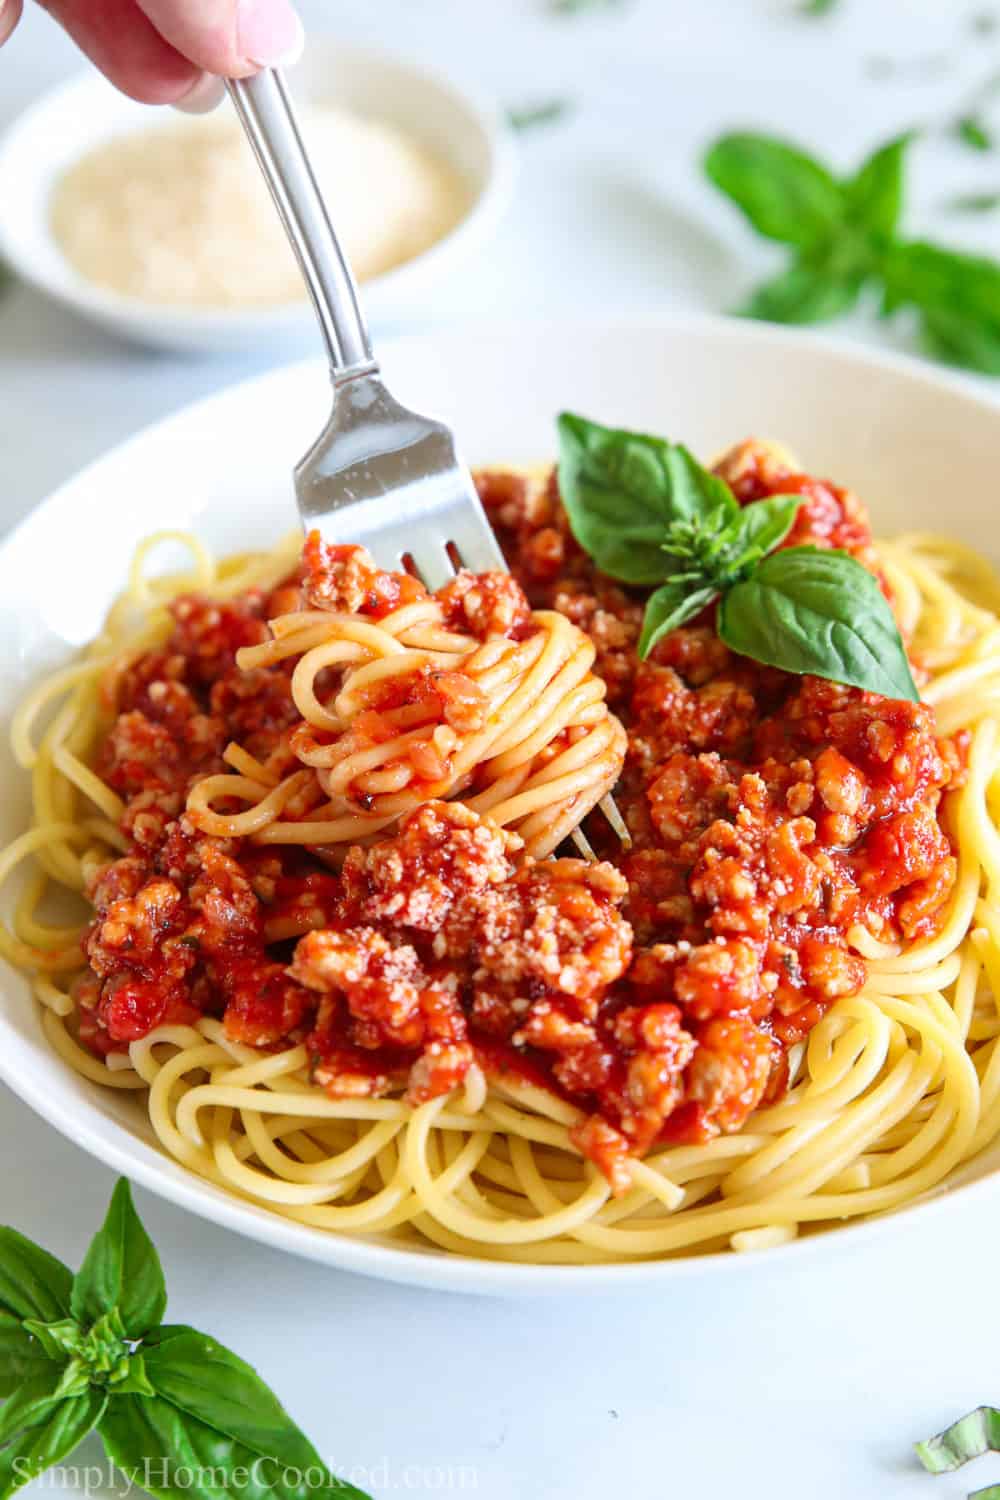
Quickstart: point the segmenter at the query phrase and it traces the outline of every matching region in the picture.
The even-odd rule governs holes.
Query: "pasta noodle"
[[[303,610],[271,621],[274,640],[238,652],[237,665],[249,670],[297,657],[290,692],[303,721],[331,741],[299,735],[295,749],[298,761],[316,769],[326,801],[309,819],[283,820],[282,811],[313,778],[297,769],[276,783],[236,748],[236,774],[204,778],[189,797],[188,810],[198,829],[221,838],[253,834],[262,843],[299,843],[322,847],[366,843],[431,797],[462,796],[467,806],[520,833],[529,854],[541,857],[552,852],[614,784],[624,758],[625,733],[604,704],[604,685],[589,672],[596,654],[591,640],[553,610],[534,614],[534,632],[521,641],[496,636],[481,644],[474,638],[445,628],[440,602],[432,597],[397,609],[376,624],[347,614]],[[379,742],[353,736],[352,727],[376,694],[408,689],[421,671],[434,668],[438,684],[447,673],[459,674],[477,690],[477,699],[454,718],[457,728],[440,720],[438,694],[384,711]],[[331,706],[322,704],[315,688],[318,675],[347,666],[345,679]],[[245,813],[222,815],[212,809],[219,798],[249,803]],[[564,735],[568,741],[553,758],[540,763],[538,755]],[[479,772],[484,789],[466,797],[474,772]],[[418,782],[415,762],[430,774]],[[359,792],[369,805],[359,812]]]
[[[331,1097],[312,1081],[305,1043],[262,1050],[234,1039],[217,1016],[163,1025],[102,1059],[80,1044],[73,985],[81,967],[80,926],[45,922],[38,911],[52,885],[78,894],[126,844],[119,830],[122,800],[93,770],[94,747],[106,727],[109,688],[138,654],[163,645],[169,630],[166,602],[191,588],[217,600],[277,586],[293,568],[296,545],[216,563],[195,539],[170,534],[192,554],[189,571],[156,578],[146,566],[161,537],[147,542],[99,638],[81,660],[38,684],[19,709],[12,731],[15,754],[32,777],[33,826],[0,854],[0,880],[23,871],[0,954],[31,976],[46,1036],[65,1063],[96,1083],[137,1096],[163,1149],[199,1176],[299,1223],[467,1255],[536,1262],[585,1263],[776,1246],[815,1228],[898,1208],[934,1188],[1000,1134],[1000,582],[977,554],[937,537],[906,535],[878,548],[913,655],[929,672],[923,692],[944,735],[968,730],[967,778],[945,798],[944,817],[959,863],[945,920],[928,936],[900,946],[859,928],[851,944],[868,969],[863,989],[834,1002],[790,1053],[787,1090],[760,1105],[738,1131],[703,1142],[656,1145],[630,1164],[630,1186],[619,1194],[574,1142],[582,1111],[531,1079],[471,1067],[451,1093],[412,1103],[398,1087],[376,1097]],[[538,613],[526,638],[479,639],[448,624],[437,599],[424,597],[371,622],[354,614],[305,609],[278,616],[270,640],[242,648],[239,665],[249,671],[286,662],[302,727],[283,763],[230,745],[227,771],[196,782],[187,807],[196,827],[215,838],[251,837],[261,848],[305,842],[337,866],[348,847],[374,843],[429,795],[412,771],[415,746],[436,798],[455,798],[522,837],[529,853],[545,857],[614,784],[623,751],[621,726],[607,713],[588,638],[553,610]],[[386,734],[373,745],[357,728],[373,700],[416,674],[459,672],[476,684],[479,713],[443,735],[439,701],[406,699],[385,710]]]

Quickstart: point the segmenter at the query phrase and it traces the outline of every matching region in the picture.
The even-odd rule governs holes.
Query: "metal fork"
[[[296,495],[302,522],[331,542],[363,542],[380,567],[414,571],[431,591],[440,588],[462,567],[478,572],[507,567],[466,466],[459,459],[452,434],[446,426],[403,407],[385,388],[372,348],[354,279],[329,219],[301,137],[285,82],[278,70],[264,70],[251,79],[228,81],[228,88],[303,273],[327,348],[334,391],[333,411],[325,429],[295,469]],[[620,816],[609,795],[600,803],[613,827],[627,840]],[[581,854],[595,858],[579,828],[571,835]]]
[[[444,585],[460,565],[479,572],[506,566],[468,471],[458,456],[450,429],[402,406],[385,387],[372,348],[354,279],[331,224],[304,147],[285,82],[277,70],[265,70],[249,80],[233,80],[227,85],[304,275],[326,345],[334,389],[333,411],[325,429],[295,469],[296,496],[303,523],[333,542],[362,541],[382,568],[414,570],[431,591]]]

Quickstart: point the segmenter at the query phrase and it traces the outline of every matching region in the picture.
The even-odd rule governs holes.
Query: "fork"
[[[305,527],[318,529],[327,542],[363,542],[381,568],[414,572],[431,592],[442,587],[461,566],[477,573],[507,567],[468,470],[459,458],[452,433],[445,425],[407,409],[392,396],[381,379],[352,273],[332,227],[301,137],[285,81],[278,70],[266,69],[249,79],[227,81],[228,89],[305,278],[327,350],[334,391],[333,411],[322,433],[296,467],[294,475],[298,507]],[[600,803],[615,831],[624,831],[620,816],[609,795]],[[595,858],[579,828],[571,835],[581,854]]]
[[[460,460],[449,428],[404,407],[387,391],[374,355],[354,279],[331,224],[305,150],[284,79],[277,70],[264,70],[251,79],[229,81],[228,88],[304,275],[326,345],[334,389],[333,411],[326,427],[295,469],[296,496],[303,523],[331,542],[362,541],[381,568],[398,570],[403,562],[432,592],[446,583],[460,565],[477,572],[506,567],[467,468]]]

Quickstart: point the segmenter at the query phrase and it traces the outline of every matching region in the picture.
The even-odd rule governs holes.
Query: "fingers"
[[[254,73],[259,67],[291,62],[297,59],[303,43],[302,25],[290,0],[137,0],[142,11],[156,29],[177,51],[207,72],[225,77],[241,77]]]
[[[0,46],[6,41],[12,33],[20,17],[22,9],[22,0],[0,0]]]
[[[40,0],[44,7],[59,22],[81,49],[120,90],[139,101],[157,104],[175,103],[189,93],[201,81],[202,69],[185,57],[162,36],[133,0],[50,0]],[[0,12],[0,27],[7,7],[20,0],[4,0],[4,8]]]
[[[177,103],[193,111],[211,108],[221,92],[204,74],[239,77],[254,73],[259,67],[294,61],[302,49],[303,30],[291,0],[39,0],[91,60],[121,90],[139,101],[158,104]],[[0,44],[11,33],[21,12],[23,0],[0,0]]]
[[[191,90],[175,103],[175,108],[186,113],[194,115],[207,113],[215,109],[225,95],[225,85],[222,79],[207,73],[201,73],[199,80]]]

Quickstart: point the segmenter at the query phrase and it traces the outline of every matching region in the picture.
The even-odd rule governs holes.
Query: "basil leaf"
[[[513,131],[522,132],[553,123],[565,117],[573,109],[569,99],[557,97],[519,107],[509,107],[506,112],[507,123]]]
[[[750,503],[743,508],[727,536],[731,551],[731,566],[735,572],[757,561],[773,551],[784,541],[792,527],[803,501],[802,495],[778,495]]]
[[[987,1453],[1000,1451],[1000,1409],[984,1405],[969,1413],[932,1438],[915,1445],[917,1455],[926,1470],[935,1474],[956,1470],[966,1463]]]
[[[936,357],[948,363],[990,375],[1000,374],[1000,328],[990,327],[957,313],[952,313],[944,309],[931,309],[921,313],[921,331],[926,348]]]
[[[643,660],[663,637],[696,615],[718,595],[718,589],[711,585],[706,585],[692,591],[690,583],[668,581],[649,598],[646,607],[638,647],[638,654]]]
[[[133,1482],[161,1500],[230,1500],[235,1492],[246,1500],[322,1500],[339,1495],[344,1500],[369,1500],[360,1490],[332,1476],[310,1447],[305,1463],[291,1464],[238,1441],[160,1396],[145,1398],[127,1394],[111,1401],[99,1428],[108,1453],[119,1469]],[[178,1471],[183,1469],[182,1482],[178,1482]]]
[[[979,214],[995,212],[1000,206],[1000,192],[988,191],[959,194],[945,201],[943,205],[945,211],[953,213],[966,213]]]
[[[110,1384],[109,1393],[115,1396],[130,1393],[153,1398],[156,1393],[145,1372],[145,1364],[143,1354],[137,1350],[129,1356],[127,1370],[124,1376]]]
[[[885,245],[890,241],[895,231],[902,211],[904,158],[913,136],[908,133],[879,148],[863,163],[856,175],[845,184],[847,215],[851,222],[860,228],[878,244]]]
[[[57,1366],[48,1373],[37,1376],[20,1387],[0,1408],[0,1445],[8,1443],[24,1429],[39,1425],[46,1421],[52,1410],[62,1399],[58,1389],[63,1373]]]
[[[558,476],[560,492],[574,537],[604,572],[631,583],[648,584],[660,581],[670,569],[659,547],[669,518],[669,477],[666,461],[668,444],[663,440],[606,428],[566,412],[558,418],[560,453]]]
[[[993,140],[987,127],[979,117],[974,115],[966,115],[955,121],[954,132],[957,138],[964,144],[975,150],[984,152],[992,150]]]
[[[903,305],[910,304],[919,308],[963,317],[995,329],[1000,328],[1000,264],[986,257],[948,250],[925,242],[897,243],[885,259],[883,270],[886,287],[886,310],[890,312]]]
[[[10,1228],[0,1228],[0,1307],[20,1318],[35,1318],[46,1322],[57,1320],[69,1313],[73,1275],[65,1265],[33,1242]]]
[[[51,1373],[28,1380],[5,1403],[0,1411],[0,1500],[15,1491],[71,1451],[94,1425],[107,1402],[104,1393],[88,1389],[68,1397],[64,1394],[65,1374],[54,1366]]]
[[[306,1467],[319,1462],[316,1452],[254,1369],[214,1339],[184,1325],[159,1328],[144,1346],[146,1374],[158,1395],[258,1453],[289,1465]]]
[[[70,1397],[75,1397],[84,1393],[91,1386],[91,1372],[85,1362],[78,1358],[72,1358],[62,1369],[58,1383],[53,1394],[60,1400]]]
[[[737,204],[760,235],[805,249],[832,235],[843,219],[844,194],[832,175],[817,161],[783,140],[750,133],[732,133],[722,137],[711,146],[704,160],[705,171],[713,183]]]
[[[75,1318],[66,1318],[48,1323],[33,1319],[25,1319],[22,1326],[26,1332],[34,1337],[49,1360],[62,1363],[79,1354],[84,1334]]]
[[[683,444],[669,444],[666,460],[671,487],[670,502],[670,521],[683,520],[709,522],[714,526],[723,525],[728,517],[735,518],[739,512],[739,505],[726,482],[699,464]]]
[[[699,520],[723,507],[735,513],[738,507],[726,484],[700,467],[687,450],[652,436],[606,427],[568,412],[558,418],[560,450],[559,475],[560,491],[574,537],[604,573],[631,584],[648,585],[660,582],[678,568],[661,549],[667,528],[677,520]]]
[[[922,335],[929,350],[941,359],[988,374],[1000,373],[1000,265],[988,258],[951,251],[922,242],[896,245],[885,259],[885,312],[891,312],[902,305],[913,305],[920,310]]]
[[[799,547],[774,553],[763,561],[749,579],[736,585],[723,596],[719,611],[718,634],[735,651],[792,673],[807,673],[895,698],[918,701],[919,697],[892,612],[873,575],[846,553],[830,549]]]
[[[107,1394],[92,1387],[82,1394],[66,1399],[43,1401],[31,1389],[40,1383],[33,1381],[5,1404],[2,1415],[6,1446],[0,1448],[0,1500],[4,1500],[54,1464],[71,1453],[100,1420],[107,1405]]]
[[[72,1313],[81,1323],[92,1325],[103,1315],[117,1309],[128,1338],[139,1339],[162,1321],[167,1299],[162,1269],[158,1255],[134,1208],[128,1181],[122,1177],[116,1185],[104,1224],[94,1238],[73,1284],[71,1303]]]
[[[22,1321],[13,1314],[0,1310],[0,1398],[7,1397],[28,1381],[38,1377],[52,1378],[57,1372],[57,1368],[37,1339],[24,1327]]]
[[[863,276],[854,272],[848,275],[838,275],[823,267],[797,262],[786,271],[758,287],[739,311],[741,315],[759,320],[785,324],[808,324],[830,321],[850,310],[856,302],[863,282]]]

